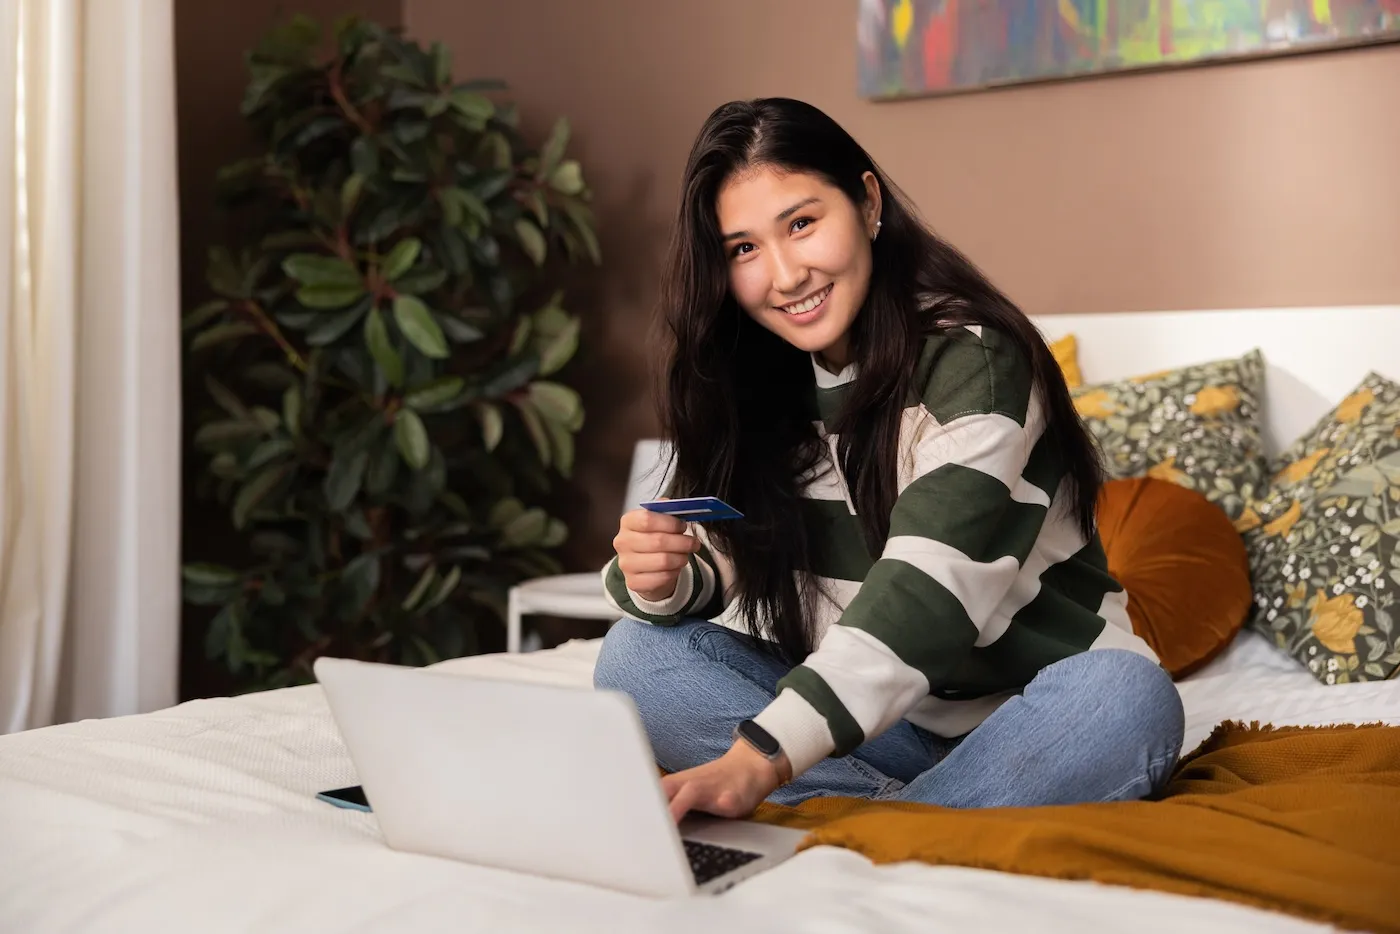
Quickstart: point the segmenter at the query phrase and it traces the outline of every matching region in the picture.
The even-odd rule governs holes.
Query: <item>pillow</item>
[[[1400,586],[1400,385],[1373,372],[1339,405],[1277,460],[1275,476],[1266,496],[1241,517],[1255,582],[1255,611],[1250,625],[1307,667],[1319,680],[1331,684],[1391,678],[1400,666],[1400,607],[1396,607]]]
[[[1153,478],[1108,481],[1102,488],[1096,513],[1110,572],[1128,592],[1128,614],[1135,632],[1153,648],[1165,668],[1175,678],[1186,677],[1227,648],[1250,614],[1252,599],[1248,561],[1243,541],[1230,520],[1201,494],[1178,485]]]
[[[1049,343],[1049,348],[1063,375],[1068,388],[1072,390],[1081,387],[1083,383],[1082,375],[1077,358],[1077,340],[1074,334],[1069,334]]]
[[[1072,392],[1077,410],[1101,446],[1109,476],[1116,479],[1146,476],[1169,481],[1201,493],[1233,519],[1241,516],[1250,500],[1261,492],[1268,472],[1259,421],[1265,369],[1262,356],[1257,349],[1238,359],[1228,359],[1084,387]]]

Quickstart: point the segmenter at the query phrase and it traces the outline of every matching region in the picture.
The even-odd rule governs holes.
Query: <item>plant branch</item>
[[[255,302],[251,300],[245,300],[244,308],[263,331],[277,343],[287,357],[288,362],[304,374],[308,369],[308,365],[305,359],[285,337],[278,326],[264,310]]]
[[[329,89],[331,96],[346,118],[359,129],[362,135],[369,136],[374,135],[374,128],[359,112],[349,100],[345,93],[343,81],[342,63],[340,59],[336,59],[331,68],[329,76]]]

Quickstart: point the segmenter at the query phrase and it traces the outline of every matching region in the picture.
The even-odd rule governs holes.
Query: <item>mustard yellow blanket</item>
[[[1400,933],[1400,727],[1370,726],[1284,728],[1226,723],[1179,765],[1160,801],[961,811],[929,806],[838,798],[813,799],[794,809],[764,804],[756,819],[812,830],[804,846],[835,845],[858,851],[877,863],[913,860],[1104,883],[1230,900],[1354,929]]]

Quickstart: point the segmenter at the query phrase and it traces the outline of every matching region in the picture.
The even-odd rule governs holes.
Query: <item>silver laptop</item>
[[[642,723],[630,698],[620,693],[477,678],[431,670],[321,657],[313,666],[387,844],[395,849],[602,886],[657,898],[719,892],[792,856],[804,832],[753,822],[690,816],[678,828],[671,818]]]

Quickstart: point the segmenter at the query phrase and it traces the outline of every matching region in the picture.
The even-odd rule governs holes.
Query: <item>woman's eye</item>
[[[754,249],[754,245],[746,242],[739,244],[733,248],[732,255],[737,256],[746,255]]]
[[[809,226],[813,221],[812,219],[803,217],[797,219],[792,222],[791,231],[795,233]]]

